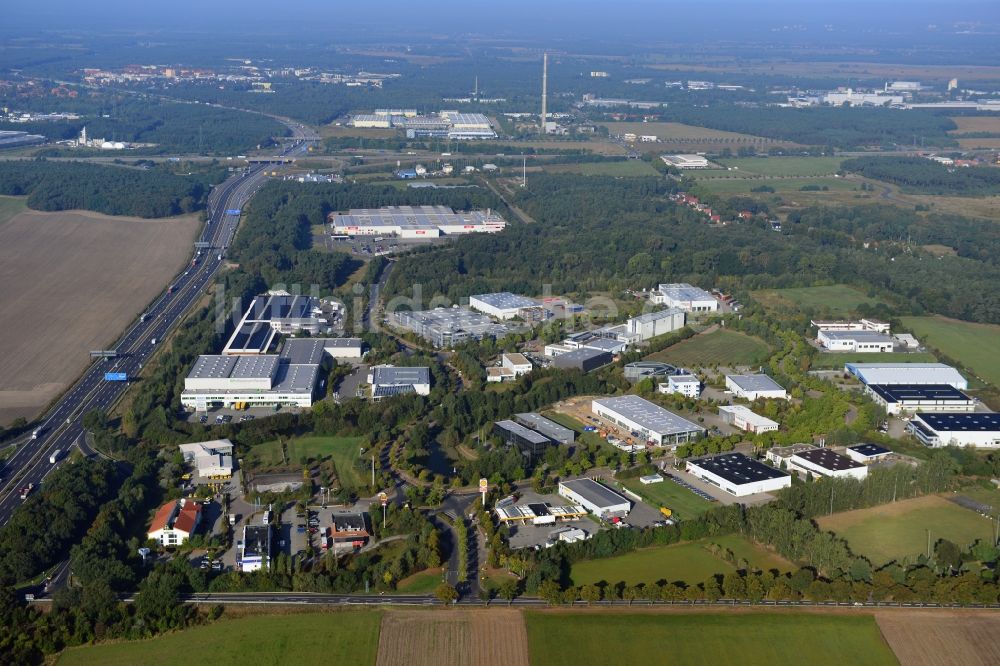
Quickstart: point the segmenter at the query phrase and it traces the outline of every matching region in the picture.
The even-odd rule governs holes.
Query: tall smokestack
[[[540,124],[540,132],[543,136],[545,133],[545,125],[547,117],[547,53],[543,53],[543,70],[542,93],[541,119]]]

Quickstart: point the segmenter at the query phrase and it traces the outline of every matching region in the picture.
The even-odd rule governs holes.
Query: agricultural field
[[[898,612],[877,612],[875,617],[881,633],[902,664],[909,666],[930,666],[938,664],[960,664],[964,666],[984,666],[1000,663],[1000,618],[994,612],[974,613],[959,611],[931,611],[905,610]]]
[[[828,177],[792,177],[770,178],[730,176],[722,177],[700,177],[696,175],[697,188],[715,194],[782,195],[787,197],[818,196],[836,193],[843,195],[852,192],[863,193],[859,188],[859,181],[855,179]],[[769,187],[775,192],[754,192],[755,188]],[[803,187],[821,188],[817,190],[802,190]]]
[[[1000,117],[993,115],[988,115],[984,116],[959,116],[949,118],[956,124],[957,129],[950,131],[949,134],[956,135],[961,135],[967,133],[994,133],[1000,136]]]
[[[440,666],[444,664],[471,664],[475,666],[529,666],[527,635],[522,615],[518,610],[492,608],[479,610],[391,610],[384,614],[378,648],[378,666]]]
[[[571,578],[575,586],[604,581],[611,584],[623,581],[630,584],[683,581],[690,584],[697,584],[714,574],[725,574],[736,570],[736,566],[711,553],[707,547],[714,543],[732,551],[738,559],[746,559],[751,568],[766,570],[775,569],[786,571],[795,568],[785,560],[737,536],[730,535],[665,546],[654,546],[619,556],[578,562],[571,567]]]
[[[816,520],[820,529],[833,532],[847,541],[853,552],[868,557],[876,567],[894,560],[900,561],[907,557],[912,562],[921,554],[927,552],[928,529],[931,545],[943,538],[954,542],[963,549],[978,539],[993,540],[993,527],[990,520],[939,496],[926,496],[884,505],[821,517]]]
[[[630,177],[653,176],[659,175],[656,169],[646,161],[633,159],[624,161],[604,162],[595,162],[572,164],[557,164],[543,167],[546,173],[577,173],[588,176],[597,175],[616,177]]]
[[[921,363],[936,362],[936,357],[932,354],[924,352],[884,352],[863,353],[847,352],[821,352],[814,357],[812,364],[812,369],[842,369],[846,363]]]
[[[878,301],[847,285],[830,285],[813,287],[754,291],[751,296],[766,308],[797,308],[803,310],[810,310],[816,313],[828,313],[832,316],[845,316],[862,304],[873,305]]]
[[[341,485],[348,490],[365,485],[360,473],[354,466],[359,457],[360,448],[365,445],[366,440],[362,437],[336,437],[317,436],[296,438],[287,442],[287,459],[283,462],[281,443],[277,439],[253,447],[247,457],[247,463],[249,467],[262,469],[277,468],[288,465],[298,467],[302,458],[313,459],[322,459],[331,458],[335,464]]]
[[[690,125],[676,122],[611,122],[602,124],[613,134],[633,133],[637,135],[649,135],[658,137],[661,141],[667,143],[665,152],[669,152],[670,143],[681,142],[703,141],[728,143],[735,147],[742,145],[795,145],[788,142],[751,135]]]
[[[713,504],[676,483],[667,479],[661,482],[647,485],[642,483],[637,479],[631,479],[623,482],[624,486],[639,495],[650,504],[657,508],[664,507],[670,508],[676,518],[682,520],[696,518],[712,508]]]
[[[555,611],[525,612],[530,653],[533,663],[555,666],[670,663],[681,664],[744,664],[748,666],[770,666],[810,664],[839,666],[845,664],[889,665],[898,663],[871,615],[831,615],[780,613],[643,613],[568,613]]]
[[[708,170],[693,172],[697,179],[717,177],[734,178],[758,178],[762,177],[793,178],[831,176],[838,171],[843,159],[836,157],[787,156],[789,157],[764,157],[722,158],[715,161],[728,169],[726,170]]]
[[[292,614],[279,617],[256,616],[220,621],[143,641],[131,641],[67,649],[61,654],[57,663],[62,665],[91,664],[106,666],[133,664],[177,664],[180,655],[197,655],[197,661],[208,664],[265,664],[314,663],[321,654],[323,662],[371,665],[376,664],[376,652],[379,642],[379,629],[382,613],[374,611],[349,611],[341,612]]]
[[[920,340],[959,362],[975,372],[984,380],[996,386],[1000,386],[1000,326],[996,325],[974,323],[938,316],[931,317],[903,317],[902,322]]]
[[[684,367],[714,365],[752,365],[766,360],[771,350],[764,341],[742,333],[721,329],[717,329],[709,333],[700,334],[647,357],[645,360],[661,361]]]
[[[192,243],[201,224],[195,216],[155,219],[110,216],[84,211],[43,212],[24,209],[22,199],[0,198],[0,307],[7,322],[18,322],[7,328],[5,346],[9,352],[0,361],[0,424],[6,424],[18,417],[33,418],[90,364],[89,351],[108,347],[185,266],[191,254]]]

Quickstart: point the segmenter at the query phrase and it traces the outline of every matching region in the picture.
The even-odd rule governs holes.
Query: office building
[[[517,353],[505,353],[501,355],[501,367],[510,370],[516,377],[521,375],[530,373],[533,367],[531,363],[523,354]]]
[[[565,444],[572,444],[575,439],[575,432],[537,413],[531,412],[514,414],[514,420],[523,425],[536,431],[558,443]]]
[[[231,478],[234,470],[233,455],[234,446],[229,439],[207,441],[178,445],[184,462],[194,467],[197,481],[223,480]]]
[[[271,559],[271,527],[266,521],[262,524],[253,525],[248,522],[244,525],[242,545],[238,552],[237,569],[244,572],[251,572],[269,569]]]
[[[494,423],[493,434],[497,436],[507,444],[515,446],[528,458],[536,458],[544,454],[545,449],[555,443],[551,439],[542,434],[511,420],[502,420]]]
[[[698,398],[701,392],[701,382],[696,376],[688,374],[680,374],[667,377],[667,382],[658,384],[658,392],[666,394],[679,394],[689,398]]]
[[[200,523],[202,515],[202,505],[191,499],[181,499],[168,501],[158,509],[147,532],[147,538],[156,541],[163,547],[175,546],[185,543],[194,533]]]

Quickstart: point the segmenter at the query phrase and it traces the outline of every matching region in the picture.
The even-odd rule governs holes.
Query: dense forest
[[[103,138],[114,141],[157,144],[152,148],[146,148],[135,151],[144,154],[190,153],[230,155],[253,149],[258,145],[270,145],[275,137],[284,136],[288,130],[276,120],[257,114],[188,103],[174,103],[151,98],[138,98],[134,96],[101,95],[63,104],[61,108],[78,112],[82,117],[78,120],[19,124],[0,123],[0,130],[12,129],[41,134],[53,141],[77,138],[84,126],[90,138]],[[0,106],[22,107],[20,100],[0,100]]]
[[[662,119],[717,129],[791,141],[808,146],[830,146],[842,149],[858,148],[863,146],[912,145],[915,136],[923,138],[928,144],[944,146],[956,145],[955,140],[946,133],[958,127],[949,117],[931,112],[915,111],[903,112],[891,109],[831,107],[796,108],[728,106],[697,107],[673,105],[661,114]]]
[[[163,217],[194,212],[204,207],[209,189],[208,176],[204,174],[185,176],[176,175],[165,166],[141,169],[118,166],[107,166],[81,162],[59,162],[46,160],[0,162],[0,195],[27,196],[27,205],[35,210],[51,211],[81,209],[113,215],[128,215],[148,218]]]
[[[550,284],[552,293],[585,296],[590,293],[648,287],[662,281],[686,281],[704,286],[716,284],[741,289],[810,285],[820,281],[846,282],[894,293],[916,312],[931,311],[973,321],[1000,322],[1000,303],[990,285],[1000,280],[996,258],[1000,240],[996,229],[984,222],[957,217],[929,217],[892,207],[814,208],[792,213],[782,234],[772,233],[762,219],[721,227],[705,225],[704,217],[667,200],[675,184],[657,178],[617,179],[563,175],[535,176],[528,189],[517,194],[516,203],[538,223],[509,225],[502,234],[463,237],[448,245],[422,248],[399,259],[388,284],[389,294],[407,294],[415,283],[421,285],[425,299],[441,293],[453,301],[470,294],[506,290],[537,296]],[[742,198],[712,203],[714,210],[761,210]],[[931,243],[951,246],[961,255],[933,258],[918,248]]]
[[[1000,169],[988,167],[951,167],[922,157],[863,157],[844,161],[841,166],[842,170],[857,173],[869,178],[888,182],[901,186],[905,191],[921,193],[975,196],[986,196],[1000,193]]]

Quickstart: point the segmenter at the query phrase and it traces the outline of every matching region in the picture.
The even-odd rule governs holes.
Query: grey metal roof
[[[279,367],[272,386],[272,391],[281,392],[305,393],[312,391],[316,384],[320,366],[315,364],[294,365],[282,363]]]
[[[955,368],[941,363],[847,363],[844,368],[853,374],[866,384],[949,384],[961,387],[967,387],[967,381]]]
[[[625,347],[625,343],[615,340],[603,338],[599,338],[585,342],[587,348],[615,353]]]
[[[751,374],[749,375],[727,375],[727,378],[732,380],[734,384],[742,390],[751,392],[784,390],[784,388],[768,375],[760,374]]]
[[[885,343],[892,342],[892,337],[885,334],[873,331],[839,331],[821,330],[822,335],[828,339],[835,340],[853,340],[867,342],[874,342]]]
[[[430,370],[426,367],[390,367],[378,366],[373,369],[373,383],[376,385],[399,385],[430,384]]]
[[[322,340],[326,348],[335,348],[358,347],[363,346],[363,340],[360,338],[326,338]]]
[[[286,339],[280,353],[280,357],[289,363],[298,364],[314,364],[318,365],[322,362],[325,351],[325,340],[321,339],[305,338],[297,339]]]
[[[279,357],[275,355],[257,355],[255,356],[241,356],[237,357],[237,361],[229,376],[232,378],[243,379],[274,377],[278,364]]]
[[[687,283],[673,283],[669,284],[660,284],[658,290],[665,296],[675,301],[696,301],[715,300],[714,296],[708,292],[700,288],[691,285]]]
[[[683,310],[676,308],[670,308],[660,311],[648,313],[631,318],[630,321],[634,321],[638,323],[647,323],[657,321],[668,317],[672,317],[678,314],[683,314]]]
[[[228,378],[236,364],[238,358],[233,356],[213,355],[200,355],[188,375],[191,379]]]
[[[539,303],[533,299],[508,292],[498,292],[470,296],[470,299],[475,299],[498,309],[517,309],[533,307],[537,307]]]
[[[530,427],[546,436],[559,441],[573,441],[575,437],[575,432],[537,413],[521,413],[515,414],[515,418],[523,424]]]
[[[525,440],[534,444],[548,444],[551,440],[545,436],[512,420],[495,421],[495,426],[519,436]]]
[[[670,435],[694,431],[703,432],[703,427],[665,409],[636,395],[626,395],[596,400],[595,403],[615,412],[651,432],[661,435]]]
[[[561,484],[581,496],[594,505],[600,507],[607,507],[622,504],[631,504],[627,498],[592,479],[588,478],[581,478],[572,480],[562,481]]]

